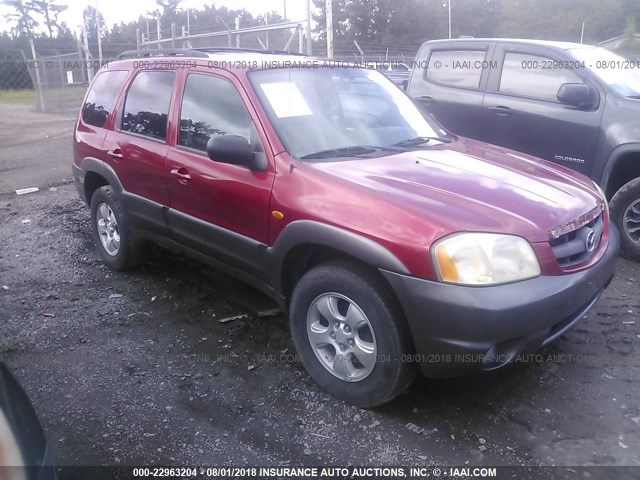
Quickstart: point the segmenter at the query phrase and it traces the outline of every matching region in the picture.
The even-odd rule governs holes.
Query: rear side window
[[[556,67],[555,63],[561,64],[563,62],[555,62],[551,59],[535,55],[516,53],[506,53],[500,83],[499,92],[502,93],[544,100],[557,102],[557,92],[563,83],[584,83],[577,75],[570,70]]]
[[[211,75],[201,74],[189,74],[186,82],[180,118],[179,145],[206,152],[207,141],[214,135],[239,135],[251,141],[252,120],[238,92],[231,82],[223,78]]]
[[[434,51],[431,53],[427,67],[426,78],[431,81],[445,85],[462,88],[473,89],[478,89],[482,72],[483,65],[486,55],[486,51],[482,50],[447,50],[445,51]]]
[[[162,140],[166,139],[167,120],[175,76],[174,72],[162,71],[144,71],[137,75],[129,88],[125,102],[121,130],[143,135]]]
[[[127,76],[128,71],[110,71],[100,73],[96,78],[91,87],[82,111],[82,118],[85,123],[98,127],[103,127],[115,104],[116,98]]]

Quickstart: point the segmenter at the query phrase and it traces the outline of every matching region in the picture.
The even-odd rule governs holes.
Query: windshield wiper
[[[445,143],[450,143],[454,140],[450,137],[426,136],[417,136],[419,137],[414,137],[397,143],[392,146],[400,147],[417,146],[422,144],[427,143],[433,140],[439,141]]]
[[[300,159],[320,159],[335,158],[366,155],[380,150],[397,151],[399,150],[397,148],[374,146],[351,146],[347,147],[343,147],[324,150],[300,157]]]

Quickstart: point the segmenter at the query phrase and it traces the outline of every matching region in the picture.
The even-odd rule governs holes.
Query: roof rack
[[[136,58],[160,57],[173,56],[178,56],[204,58],[208,58],[207,53],[230,52],[228,53],[239,52],[265,54],[276,54],[289,55],[306,56],[306,54],[302,53],[274,50],[225,47],[213,47],[211,48],[183,48],[165,49],[133,50],[122,52],[117,58],[118,60]]]
[[[195,48],[194,50],[201,52],[211,53],[224,52],[245,52],[249,53],[272,54],[294,55],[301,56],[307,56],[304,53],[292,52],[284,50],[262,49],[239,48],[229,47],[213,47],[209,48]]]
[[[136,58],[158,57],[175,56],[193,57],[204,58],[208,58],[208,55],[203,51],[191,49],[156,49],[152,50],[131,50],[123,52],[117,57],[118,60]]]

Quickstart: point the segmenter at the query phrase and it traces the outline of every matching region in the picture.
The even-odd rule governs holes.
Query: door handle
[[[181,183],[185,184],[184,183],[188,182],[192,178],[189,174],[187,169],[182,167],[182,168],[177,169],[173,169],[169,172],[173,175],[177,177],[180,182]]]
[[[500,116],[508,116],[514,113],[514,112],[511,108],[503,106],[490,106],[492,107],[488,107],[488,110]]]
[[[120,148],[115,148],[117,149],[109,150],[108,149],[107,154],[111,157],[115,159],[123,159],[124,157]]]
[[[422,103],[428,105],[435,103],[435,101],[432,97],[428,96],[421,96],[417,99]]]

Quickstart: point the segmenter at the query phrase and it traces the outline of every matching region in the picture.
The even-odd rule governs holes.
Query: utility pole
[[[448,38],[451,39],[452,39],[452,23],[451,8],[451,4],[452,0],[448,0]]]
[[[283,16],[284,20],[287,20],[287,1],[285,0],[283,0]]]
[[[311,55],[312,53],[311,27],[311,0],[306,0],[306,55]]]
[[[190,24],[190,10],[191,9],[187,8],[187,31],[189,35],[191,35]]]
[[[240,29],[240,16],[237,16],[235,19],[235,29],[236,31]],[[238,33],[236,33],[236,48],[240,48],[240,34]]]
[[[327,51],[327,58],[333,59],[334,55],[333,30],[332,0],[326,0],[326,29]]]
[[[582,28],[581,32],[580,41],[581,45],[583,43],[584,35],[585,26],[585,22],[582,22]]]
[[[87,76],[89,84],[93,79],[94,74],[92,65],[91,60],[92,62],[92,57],[90,52],[88,40],[88,34],[85,22],[82,26],[83,40],[84,46]]]
[[[102,27],[101,22],[100,15],[99,2],[100,1],[96,0],[96,6],[95,4],[96,14],[96,21],[98,48],[98,53],[100,69],[102,67],[103,57],[102,41],[101,28]]]
[[[160,12],[156,12],[157,35],[157,40],[160,41],[161,39],[161,19]],[[163,48],[160,42],[158,42],[158,49],[159,49]]]
[[[33,38],[30,31],[28,32],[29,38],[29,42],[33,61],[32,65],[35,71],[36,78],[37,98],[37,111],[42,112],[46,111],[44,96],[42,86],[44,85],[40,76],[40,66],[37,60],[37,56],[34,43]]]
[[[100,68],[102,67],[103,59],[103,50],[102,46],[101,29],[101,24],[99,12],[96,16],[97,31],[98,51],[99,62]]]

